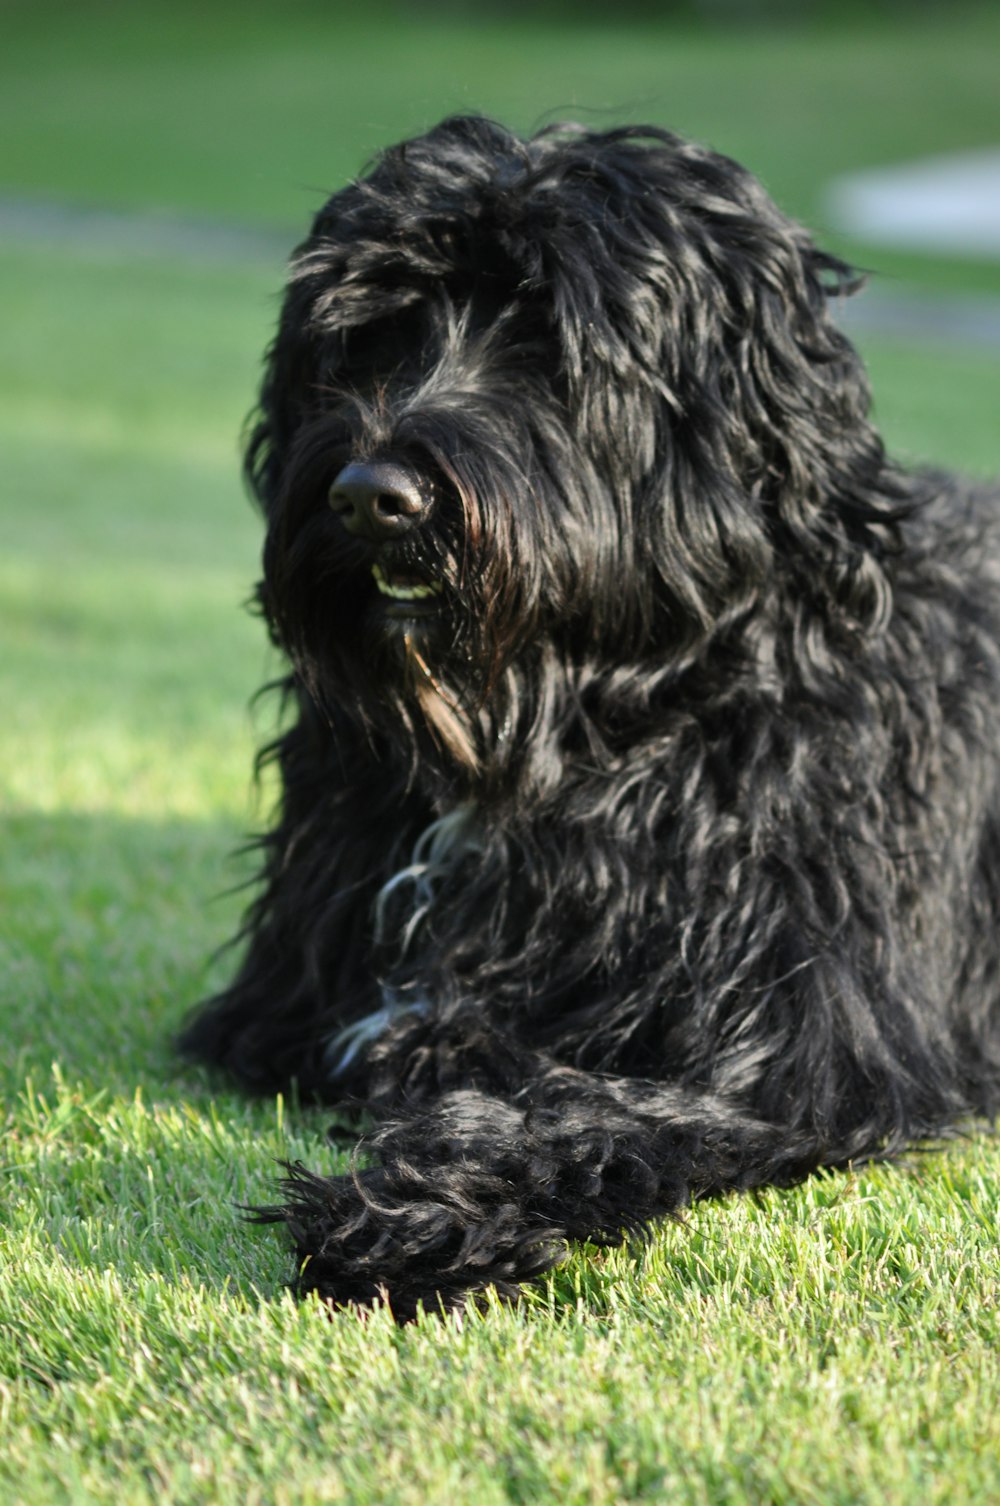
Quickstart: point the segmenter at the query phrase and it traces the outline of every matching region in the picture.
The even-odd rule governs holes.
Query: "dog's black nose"
[[[397,536],[414,526],[427,510],[428,500],[414,476],[403,466],[392,462],[352,462],[340,471],[330,490],[328,502],[350,534],[378,541]]]

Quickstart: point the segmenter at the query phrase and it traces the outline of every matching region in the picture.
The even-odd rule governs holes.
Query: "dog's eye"
[[[349,328],[342,337],[342,358],[347,372],[363,375],[365,385],[387,381],[398,375],[404,375],[407,365],[414,361],[414,353],[422,348],[426,333],[424,312],[421,307],[404,310],[388,318]]]

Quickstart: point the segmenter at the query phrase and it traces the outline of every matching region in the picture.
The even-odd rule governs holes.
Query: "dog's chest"
[[[429,823],[414,844],[409,862],[390,877],[376,893],[372,914],[373,934],[376,952],[396,974],[404,972],[406,963],[413,958],[443,882],[454,866],[471,852],[480,851],[476,806],[465,802]],[[399,984],[379,979],[380,1007],[335,1033],[324,1050],[330,1077],[340,1077],[390,1025],[405,1014],[428,1012],[432,1002],[418,982]]]

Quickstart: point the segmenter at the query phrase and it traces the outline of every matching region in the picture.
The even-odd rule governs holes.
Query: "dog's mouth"
[[[378,591],[385,601],[386,610],[392,615],[433,611],[443,590],[443,581],[436,579],[429,579],[417,574],[409,567],[396,567],[376,562],[371,567],[372,576]]]

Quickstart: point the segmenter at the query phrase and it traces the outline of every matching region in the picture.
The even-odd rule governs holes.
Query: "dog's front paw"
[[[336,1306],[385,1302],[399,1322],[414,1319],[421,1304],[428,1310],[453,1310],[468,1294],[492,1286],[504,1297],[514,1297],[519,1283],[543,1272],[565,1253],[565,1231],[530,1217],[511,1197],[511,1186],[493,1185],[494,1179],[461,1164],[437,1169],[432,1183],[410,1166],[375,1167],[348,1175],[324,1178],[297,1163],[286,1165],[285,1203],[256,1212],[258,1221],[285,1221],[295,1242],[299,1261],[297,1291],[316,1294]]]

